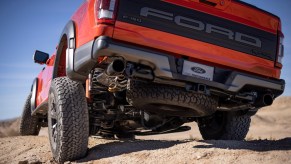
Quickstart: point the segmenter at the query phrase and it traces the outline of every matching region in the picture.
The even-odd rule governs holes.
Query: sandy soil
[[[199,163],[273,163],[291,163],[291,97],[281,97],[270,107],[261,109],[258,114],[252,117],[252,124],[248,135],[245,141],[203,141],[195,123],[189,124],[193,129],[187,132],[163,135],[156,135],[144,137],[137,137],[137,140],[131,141],[107,140],[94,137],[90,137],[88,154],[85,158],[75,161],[66,163]],[[19,121],[11,121],[0,122],[0,136],[5,138],[0,138],[0,163],[54,163],[51,154],[47,136],[47,129],[43,128],[39,136],[33,137],[32,136],[26,137],[15,136]]]

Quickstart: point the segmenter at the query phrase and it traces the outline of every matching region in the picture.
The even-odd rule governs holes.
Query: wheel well
[[[74,51],[75,47],[75,26],[73,21],[72,20],[68,22],[63,31],[61,35],[60,41],[58,45],[54,66],[53,75],[53,79],[57,77],[69,76],[68,75],[68,68],[66,67],[70,67],[69,70],[72,71],[73,71],[72,64],[70,64],[71,60],[68,64],[68,55],[71,56],[73,56]]]
[[[58,46],[56,56],[54,65],[53,78],[66,76],[66,50],[68,46],[67,37],[65,33],[61,38],[60,42]]]
[[[60,49],[60,54],[61,52],[59,59],[58,67],[57,76],[58,77],[66,76],[66,50],[68,47],[67,42],[68,44],[67,40],[67,36],[65,35],[64,35],[59,46],[61,46]]]

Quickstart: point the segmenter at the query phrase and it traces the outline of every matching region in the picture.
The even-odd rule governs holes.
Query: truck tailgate
[[[279,73],[274,68],[274,63],[276,59],[277,43],[277,32],[279,21],[277,17],[238,2],[229,2],[224,8],[198,3],[201,1],[180,1],[170,0],[166,1],[146,0],[121,0],[119,3],[118,14],[113,37],[114,39],[128,42],[146,47],[157,49],[171,53],[177,56],[188,56],[190,60],[194,60],[205,63],[233,68],[265,76],[278,77]],[[234,8],[237,11],[233,12]]]

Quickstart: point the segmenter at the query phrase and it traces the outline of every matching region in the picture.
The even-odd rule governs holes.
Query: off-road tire
[[[34,116],[31,115],[31,98],[32,94],[30,93],[27,98],[24,105],[23,110],[22,116],[20,122],[20,127],[19,131],[20,135],[24,136],[31,135],[37,136],[39,133],[41,126],[40,126],[38,117]]]
[[[87,151],[89,132],[89,119],[84,89],[81,83],[73,81],[66,77],[62,77],[53,79],[50,89],[49,94],[49,99],[48,124],[49,138],[52,152],[54,158],[57,162],[62,163],[66,161],[70,161],[78,159],[85,156]]]
[[[193,109],[194,115],[199,116],[205,116],[213,114],[216,110],[218,105],[218,99],[213,96],[208,96],[200,93],[194,92],[189,92],[184,88],[161,84],[152,83],[148,83],[137,81],[130,80],[127,91],[127,101],[132,105],[140,109],[144,109],[147,105],[152,104],[155,106],[155,104],[163,104],[173,106],[179,109],[187,109],[184,111],[188,111]]]
[[[230,112],[216,112],[216,113],[212,118],[207,120],[199,121],[198,122],[199,129],[203,139],[208,140],[244,140],[249,130],[250,125],[251,121],[251,116],[247,115],[242,115]]]

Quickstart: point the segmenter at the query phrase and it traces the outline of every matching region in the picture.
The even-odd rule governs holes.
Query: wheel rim
[[[56,102],[53,94],[51,94],[50,97],[49,109],[49,113],[50,117],[49,118],[50,126],[49,126],[51,142],[53,149],[56,149],[58,134],[58,128],[57,113]]]

